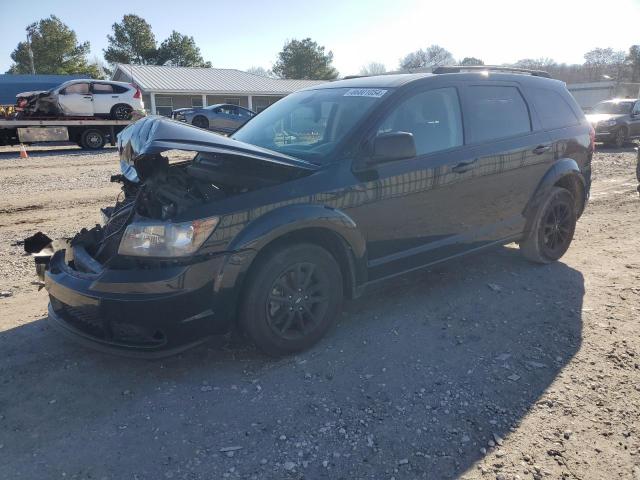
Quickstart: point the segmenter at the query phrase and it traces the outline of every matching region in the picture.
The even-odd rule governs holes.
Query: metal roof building
[[[47,90],[69,80],[81,78],[87,78],[86,75],[79,74],[75,75],[41,75],[15,74],[0,74],[0,105],[14,105],[16,101],[16,95],[21,92],[43,90]]]
[[[273,79],[234,69],[207,68],[117,64],[112,80],[134,83],[142,91],[146,109],[152,113],[169,115],[172,109],[188,107],[200,107],[221,103],[229,103],[243,106],[258,112],[262,110],[281,98],[297,90],[322,83],[325,81]]]

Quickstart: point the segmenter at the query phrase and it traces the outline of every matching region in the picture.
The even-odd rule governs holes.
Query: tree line
[[[115,64],[119,63],[139,65],[165,65],[191,67],[211,67],[211,61],[205,61],[193,37],[174,30],[164,41],[158,42],[149,23],[141,17],[133,14],[126,14],[120,22],[113,23],[111,33],[107,35],[107,46],[103,51],[105,63],[96,57],[92,61],[88,58],[90,51],[90,42],[80,42],[75,32],[54,15],[26,26],[27,38],[19,43],[10,55],[14,62],[6,73],[21,74],[35,73],[42,74],[81,74],[97,78],[106,78]],[[610,48],[597,48],[585,53],[583,64],[556,63],[552,58],[525,58],[514,63],[502,65],[548,71],[555,78],[571,83],[607,80],[640,82],[640,45],[632,45],[627,52],[614,50]],[[289,79],[311,79],[330,80],[338,77],[339,73],[333,66],[333,53],[310,38],[288,40],[278,55],[271,70],[259,66],[251,67],[247,71],[256,75]],[[455,65],[484,65],[483,59],[473,57],[465,57],[456,61],[451,52],[438,45],[432,45],[409,53],[400,59],[398,66],[394,71],[404,72],[427,71],[438,66]],[[384,63],[372,62],[361,67],[360,75],[372,75],[388,73]]]

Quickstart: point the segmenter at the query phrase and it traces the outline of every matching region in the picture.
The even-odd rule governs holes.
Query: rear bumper
[[[88,274],[71,269],[64,260],[64,250],[55,253],[45,274],[45,286],[49,293],[49,321],[54,327],[83,344],[105,351],[134,356],[156,358],[170,355],[205,341],[212,335],[227,332],[235,314],[236,285],[235,278],[228,287],[223,279],[228,261],[237,255],[222,255],[210,258],[198,263],[149,269],[121,270],[106,269],[98,274]]]

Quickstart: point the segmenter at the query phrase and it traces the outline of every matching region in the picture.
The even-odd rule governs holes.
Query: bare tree
[[[277,78],[277,76],[270,70],[268,70],[260,66],[252,66],[245,71],[249,73],[260,76],[272,78]]]
[[[557,64],[553,59],[546,57],[540,57],[538,58],[528,58],[522,59],[517,61],[513,66],[520,68],[524,68],[534,70],[547,70],[551,68]]]
[[[460,65],[471,66],[479,66],[484,65],[484,61],[478,58],[474,57],[464,57],[459,63]]]
[[[360,70],[360,75],[369,76],[376,75],[380,75],[386,73],[386,68],[384,64],[377,62],[371,62],[366,65],[362,66]]]
[[[611,48],[596,48],[585,53],[584,57],[585,61],[584,65],[588,73],[589,80],[596,81],[602,80],[604,75],[620,79],[624,74],[624,66],[626,55],[624,51],[615,51]]]
[[[433,68],[438,66],[451,65],[455,63],[453,56],[448,50],[438,45],[431,45],[425,50],[420,49],[405,56],[400,62],[400,67],[402,70],[411,71],[421,69]]]

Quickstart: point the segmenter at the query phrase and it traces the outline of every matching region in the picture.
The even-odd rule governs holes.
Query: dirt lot
[[[107,180],[118,169],[114,150],[91,154],[63,148],[54,151],[32,152],[29,160],[18,160],[15,152],[0,151],[0,290],[12,293],[0,302],[0,479],[83,479],[302,479],[522,478],[640,479],[640,203],[635,187],[633,150],[600,152],[595,158],[592,201],[578,225],[575,242],[561,263],[541,267],[525,262],[513,245],[387,282],[347,306],[336,327],[317,347],[303,354],[274,362],[234,339],[221,338],[179,356],[155,362],[119,358],[89,351],[65,340],[45,324],[46,295],[32,284],[32,261],[11,244],[40,229],[56,238],[98,221],[98,207],[112,203],[118,189]]]

